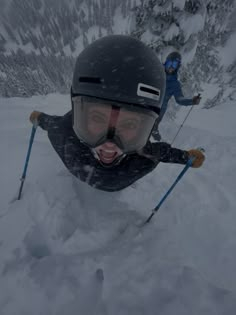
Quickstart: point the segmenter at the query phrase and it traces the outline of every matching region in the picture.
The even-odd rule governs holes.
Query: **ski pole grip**
[[[195,159],[194,155],[193,157],[190,157],[187,163],[188,166],[191,167]],[[201,147],[199,147],[195,150],[202,151],[200,152],[205,153],[205,149]]]
[[[37,129],[38,125],[38,120],[36,118],[33,122],[33,125],[34,129]]]

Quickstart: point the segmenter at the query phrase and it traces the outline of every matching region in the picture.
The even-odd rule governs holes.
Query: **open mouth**
[[[99,157],[102,162],[105,163],[112,163],[118,155],[117,151],[111,150],[106,150],[100,149],[98,152]]]

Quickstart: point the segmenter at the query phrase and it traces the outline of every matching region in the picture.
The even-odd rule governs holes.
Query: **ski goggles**
[[[179,67],[181,63],[182,62],[178,59],[174,60],[167,60],[165,63],[165,67],[166,69],[173,68],[175,70],[177,70]]]
[[[134,152],[143,148],[147,142],[155,122],[158,116],[154,111],[135,105],[127,104],[99,99],[93,97],[83,96],[72,97],[73,115],[73,129],[79,139],[92,148],[94,148],[106,142],[113,142],[125,153],[129,153]]]

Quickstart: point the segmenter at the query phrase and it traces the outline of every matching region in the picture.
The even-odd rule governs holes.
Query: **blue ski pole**
[[[37,125],[35,122],[32,127],[30,139],[29,144],[28,150],[25,162],[23,173],[21,179],[21,183],[17,200],[19,200],[21,199],[21,195],[24,183],[26,177],[27,167],[28,169],[28,164],[30,156],[33,143],[35,134],[36,133]]]
[[[175,181],[166,193],[162,198],[155,208],[153,209],[151,214],[143,224],[144,225],[150,222],[155,213],[158,211],[163,203],[174,188],[176,185],[184,175],[191,166],[195,158],[194,157],[190,157],[187,163],[176,179]]]

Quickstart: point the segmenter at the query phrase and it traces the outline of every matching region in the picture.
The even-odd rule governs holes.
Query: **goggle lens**
[[[145,146],[158,115],[151,110],[128,104],[120,104],[116,102],[110,102],[86,96],[77,96],[72,98],[73,108],[73,128],[78,138],[91,147],[94,148],[108,141],[114,142],[124,153],[136,151]]]
[[[180,64],[180,60],[167,60],[165,64],[165,68],[167,69],[172,68],[175,70],[179,68]]]

